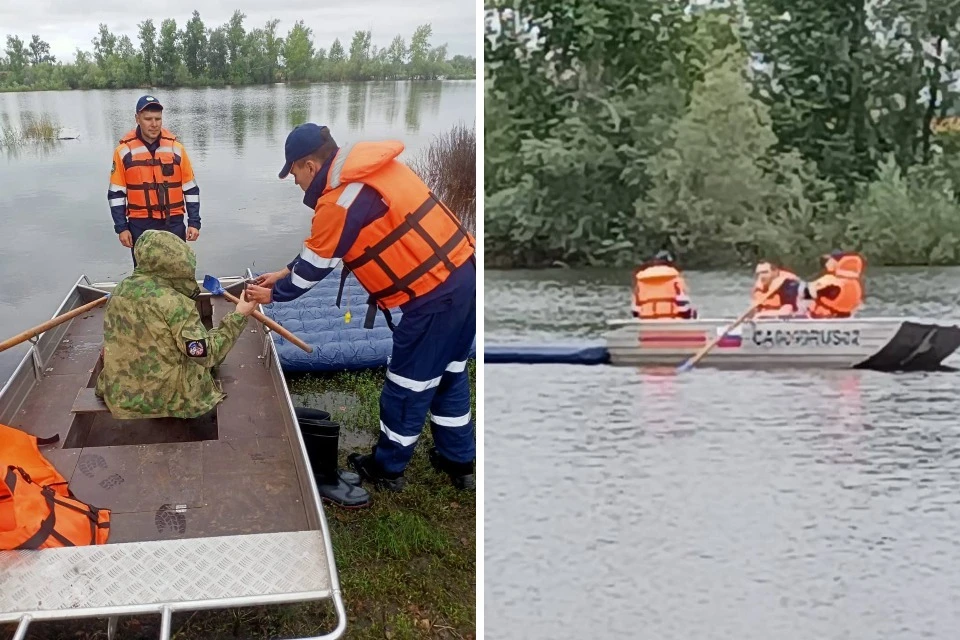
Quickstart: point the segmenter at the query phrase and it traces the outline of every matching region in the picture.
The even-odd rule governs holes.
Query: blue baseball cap
[[[338,148],[330,135],[328,127],[310,123],[304,123],[296,127],[288,134],[285,144],[285,163],[279,175],[279,179],[283,179],[289,174],[292,164],[326,145],[331,144],[333,149]]]
[[[162,104],[155,97],[151,95],[144,95],[138,100],[136,108],[136,113],[140,113],[144,108],[150,105],[154,105],[158,107],[162,110],[163,108]]]

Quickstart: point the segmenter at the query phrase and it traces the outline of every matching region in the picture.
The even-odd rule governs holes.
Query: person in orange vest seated
[[[855,252],[835,251],[823,257],[825,274],[805,287],[804,298],[812,301],[806,314],[811,318],[821,319],[834,318],[850,318],[862,304],[864,295],[862,278],[866,267],[864,258]]]
[[[757,306],[753,318],[776,317],[787,317],[796,315],[800,313],[800,296],[803,283],[795,274],[783,268],[777,263],[767,259],[759,261],[755,270],[756,281],[752,292],[752,300]]]
[[[695,319],[698,313],[691,305],[685,282],[670,253],[666,251],[660,251],[651,259],[641,264],[634,272],[633,304],[632,308],[633,316],[642,320],[665,319]]]

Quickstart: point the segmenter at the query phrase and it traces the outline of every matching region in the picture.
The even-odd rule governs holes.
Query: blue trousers
[[[432,435],[439,454],[451,462],[470,463],[475,461],[474,421],[471,414],[469,379],[466,366],[476,331],[476,306],[475,287],[471,287],[440,308],[431,304],[429,308],[404,313],[394,332],[392,354],[380,400],[380,435],[375,450],[375,462],[386,476],[402,475],[411,458],[429,412]]]
[[[134,245],[139,237],[147,230],[164,230],[173,233],[182,239],[186,241],[186,227],[183,214],[176,216],[172,216],[169,220],[169,225],[163,219],[139,218],[128,218],[128,225]],[[131,254],[133,257],[134,268],[137,264],[132,247],[131,248]]]

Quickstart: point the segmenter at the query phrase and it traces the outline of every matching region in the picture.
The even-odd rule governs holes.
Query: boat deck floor
[[[70,488],[81,501],[112,510],[110,543],[308,530],[307,514],[293,455],[281,414],[284,400],[277,394],[271,374],[262,363],[263,328],[252,318],[229,354],[215,372],[227,396],[212,414],[196,420],[161,419],[130,421],[115,421],[108,412],[71,413],[81,389],[94,387],[101,364],[103,306],[72,320],[63,339],[47,363],[43,379],[32,390],[11,425],[39,437],[59,436],[59,442],[40,449],[69,482]],[[235,306],[221,298],[212,298],[214,323]]]

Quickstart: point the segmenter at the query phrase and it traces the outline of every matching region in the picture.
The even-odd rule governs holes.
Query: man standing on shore
[[[137,101],[135,118],[137,127],[123,135],[114,153],[107,196],[116,232],[122,245],[132,250],[139,236],[148,229],[171,231],[185,241],[195,241],[200,235],[200,207],[199,188],[195,180],[191,163],[183,146],[170,131],[162,127],[162,105],[154,96],[144,95]],[[184,224],[185,213],[189,221]]]
[[[247,288],[248,298],[263,304],[293,300],[309,290],[342,262],[341,289],[347,273],[351,270],[370,295],[366,327],[371,327],[378,307],[393,330],[393,348],[380,401],[380,436],[370,455],[351,454],[347,460],[360,477],[380,488],[399,492],[405,484],[403,476],[429,412],[435,446],[429,455],[433,467],[448,475],[456,488],[474,489],[475,439],[470,404],[470,387],[466,366],[476,331],[476,274],[474,237],[411,169],[396,159],[405,148],[400,141],[362,142],[339,149],[328,129],[309,122],[297,127],[287,136],[281,180],[291,173],[305,194],[303,202],[314,211],[311,233],[298,256],[282,271],[265,274]],[[394,328],[388,309],[401,308],[403,317]]]

